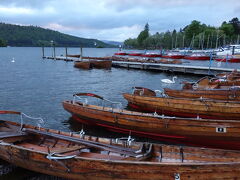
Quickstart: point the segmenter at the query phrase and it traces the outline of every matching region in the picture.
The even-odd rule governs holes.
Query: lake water
[[[180,81],[194,81],[200,78],[199,76],[185,75],[177,75],[177,79],[175,84],[162,84],[160,79],[171,78],[177,74],[170,73],[166,73],[114,68],[110,70],[100,70],[96,69],[88,70],[82,70],[73,67],[73,62],[58,61],[50,60],[43,60],[41,48],[11,47],[7,48],[0,48],[0,110],[11,110],[24,112],[26,114],[35,117],[42,117],[45,122],[45,127],[67,131],[77,131],[81,130],[82,126],[77,124],[70,120],[70,114],[65,111],[62,107],[61,102],[65,100],[71,100],[74,93],[85,92],[95,93],[113,101],[121,102],[124,108],[128,103],[122,98],[122,93],[127,92],[131,92],[131,88],[135,86],[146,87],[152,89],[161,89],[165,87],[176,88],[181,88]],[[84,56],[111,56],[119,49],[108,49],[84,48],[83,51]],[[122,137],[124,135],[106,132],[101,129],[96,129],[83,127],[87,134],[106,136]],[[69,54],[79,54],[81,48],[72,48],[67,50]],[[65,54],[65,48],[56,48],[56,55]],[[45,48],[45,54],[50,56],[52,53],[52,48]],[[12,119],[13,116],[0,115],[2,119]],[[35,124],[33,120],[26,120],[25,123]],[[13,119],[18,122],[18,117]],[[12,62],[13,58],[15,62]]]

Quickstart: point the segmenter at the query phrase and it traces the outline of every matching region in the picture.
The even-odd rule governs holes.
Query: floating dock
[[[123,62],[113,61],[112,64],[113,67],[121,68],[134,69],[150,70],[155,71],[159,71],[172,72],[188,74],[205,75],[215,75],[224,72],[231,72],[235,69],[229,68],[225,68],[211,67],[211,68],[203,66],[190,66],[175,64],[170,64],[152,63],[148,63],[130,62]]]
[[[136,62],[118,61],[114,61],[113,59],[112,64],[112,66],[118,68],[136,69],[143,70],[153,71],[170,72],[181,73],[186,74],[205,75],[214,75],[225,72],[231,72],[235,69],[231,68],[227,68],[209,67],[211,68],[204,66],[193,66],[178,64],[168,64],[156,63]],[[69,61],[77,61],[80,59],[78,58],[74,58],[62,56],[53,57],[49,56],[45,57],[42,58],[46,59],[58,60]]]

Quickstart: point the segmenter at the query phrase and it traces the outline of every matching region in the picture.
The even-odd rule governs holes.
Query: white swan
[[[13,57],[11,62],[15,62],[15,59]]]
[[[172,84],[175,83],[175,78],[176,80],[177,76],[175,76],[171,79],[173,80],[167,79],[162,79],[161,81],[164,83]]]

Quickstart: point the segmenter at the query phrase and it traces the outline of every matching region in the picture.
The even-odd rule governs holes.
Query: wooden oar
[[[116,152],[120,154],[124,154],[126,155],[135,157],[140,155],[140,154],[144,155],[140,150],[140,152],[130,148],[125,148],[112,145],[103,144],[103,143],[89,141],[72,137],[52,133],[28,128],[23,128],[22,131],[32,134],[41,135],[52,137],[68,141],[76,143],[85,145],[91,147],[97,148],[108,151]]]

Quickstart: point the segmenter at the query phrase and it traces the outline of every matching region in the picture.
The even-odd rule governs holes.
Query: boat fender
[[[64,156],[56,156],[55,153],[51,153],[47,155],[46,158],[50,160],[60,160],[71,159],[75,157],[76,157],[76,155]]]
[[[194,89],[192,90],[197,90],[198,88],[198,84],[196,83],[194,83],[192,87]]]

